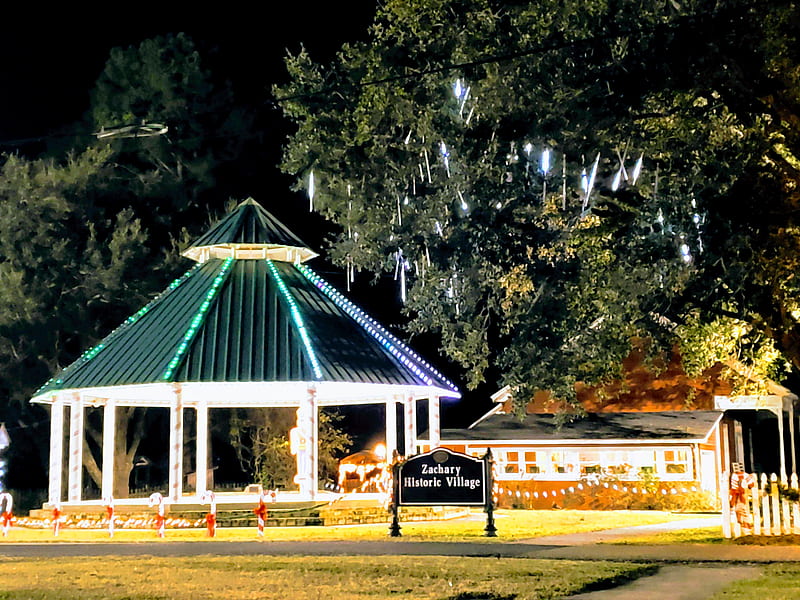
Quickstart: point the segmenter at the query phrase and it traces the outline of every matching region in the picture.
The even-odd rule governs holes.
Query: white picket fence
[[[765,474],[755,475],[749,480],[755,484],[750,487],[744,486],[744,501],[745,509],[737,516],[735,508],[731,506],[730,496],[731,474],[726,472],[722,474],[720,487],[722,503],[723,531],[724,537],[729,538],[750,535],[778,536],[783,535],[800,534],[800,501],[787,499],[785,494],[781,496],[779,486],[797,493],[800,489],[797,475],[793,474],[788,480],[780,480],[774,473],[769,477]]]

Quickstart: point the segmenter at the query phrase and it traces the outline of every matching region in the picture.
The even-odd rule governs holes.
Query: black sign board
[[[398,505],[405,505],[487,506],[487,460],[473,457],[443,448],[437,448],[430,452],[411,457],[399,466],[397,474],[398,480]]]

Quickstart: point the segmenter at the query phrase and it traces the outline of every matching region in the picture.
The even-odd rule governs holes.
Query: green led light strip
[[[169,381],[178,366],[201,325],[203,324],[205,316],[235,259],[227,258],[223,263],[219,273],[215,278],[203,301],[191,321],[189,327],[186,331],[182,340],[164,372],[161,377],[162,380]]]
[[[108,342],[118,334],[137,322],[168,294],[177,288],[183,283],[197,270],[203,265],[196,264],[181,276],[172,281],[164,291],[146,305],[130,316],[120,325],[104,338],[104,341],[87,350],[73,363],[75,366],[82,365],[90,361],[102,351],[109,344],[103,342]],[[63,383],[63,378],[55,379],[51,378],[42,386],[36,391],[34,395],[38,394],[53,382],[57,385]]]
[[[291,317],[297,328],[298,332],[305,347],[316,379],[322,379],[322,374],[321,367],[311,343],[309,336],[298,307],[295,301],[271,260],[267,259],[266,262],[270,273],[277,285],[284,299],[289,307]]]

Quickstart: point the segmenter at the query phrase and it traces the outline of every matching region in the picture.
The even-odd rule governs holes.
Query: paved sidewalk
[[[721,526],[719,515],[670,523],[622,528],[588,533],[551,536],[523,540],[524,545],[537,544],[541,547],[526,554],[532,558],[633,561],[662,563],[656,573],[611,589],[591,592],[572,596],[564,600],[698,600],[709,598],[735,581],[759,578],[763,568],[752,563],[759,563],[800,561],[800,548],[792,546],[760,546],[705,544],[647,545],[602,543],[630,537],[691,528]]]
[[[710,597],[735,581],[745,579],[755,579],[761,575],[761,568],[749,566],[706,567],[690,566],[664,566],[654,575],[640,578],[621,587],[571,596],[565,600],[701,600]]]
[[[619,539],[642,535],[649,535],[686,529],[721,526],[721,516],[716,515],[657,524],[625,527],[591,532],[565,534],[539,537],[522,540],[519,543],[531,543],[539,545],[552,545],[565,546],[582,545],[613,541]]]
[[[722,544],[679,544],[647,545],[606,543],[629,537],[683,529],[720,525],[720,516],[712,516],[654,525],[637,526],[584,533],[549,536],[523,540],[516,542],[529,548],[523,555],[533,558],[544,558],[586,560],[610,560],[646,562],[703,563],[737,562],[744,563],[800,562],[800,546],[765,546]]]

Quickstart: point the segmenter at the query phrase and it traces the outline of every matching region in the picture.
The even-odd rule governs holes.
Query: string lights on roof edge
[[[457,392],[456,386],[417,354],[391,334],[382,326],[335,289],[305,264],[298,264],[294,267],[324,293],[338,306],[343,310],[374,338],[378,341],[407,368],[429,386],[435,385],[434,377],[445,383],[452,391]]]

